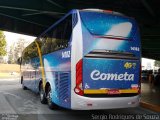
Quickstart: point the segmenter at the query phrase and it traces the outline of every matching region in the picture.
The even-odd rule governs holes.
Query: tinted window
[[[21,64],[26,64],[24,63],[28,61],[32,58],[38,57],[38,50],[35,42],[32,43],[24,50],[23,55],[23,63]]]
[[[42,54],[46,54],[62,49],[67,48],[68,46],[72,31],[72,16],[70,15],[58,24],[45,33],[41,38],[40,36],[39,42],[41,42],[41,46]]]

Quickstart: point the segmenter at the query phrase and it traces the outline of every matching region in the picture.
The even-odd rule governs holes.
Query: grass
[[[0,78],[11,78],[18,77],[20,72],[20,66],[16,64],[0,64]]]
[[[17,64],[0,64],[0,72],[20,72],[20,66]]]

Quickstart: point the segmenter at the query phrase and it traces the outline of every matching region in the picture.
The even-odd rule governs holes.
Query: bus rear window
[[[136,24],[134,20],[124,16],[109,14],[101,12],[96,12],[84,11],[80,11],[80,14],[83,25],[85,26],[92,35],[107,36],[121,37],[131,39],[134,34],[136,31]]]

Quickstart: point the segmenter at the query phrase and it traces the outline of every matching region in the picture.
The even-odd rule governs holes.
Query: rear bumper
[[[80,110],[88,110],[105,109],[111,109],[122,108],[135,107],[139,106],[140,99],[140,95],[135,96],[131,97],[120,97],[104,98],[92,98],[88,97],[80,96],[76,94],[75,93],[72,97],[71,104],[72,102],[71,107],[71,109]]]

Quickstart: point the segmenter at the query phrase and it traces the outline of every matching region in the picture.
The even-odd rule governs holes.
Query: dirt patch
[[[14,64],[0,64],[0,79],[3,78],[16,78],[20,76],[20,65]]]
[[[0,64],[0,73],[6,73],[11,72],[9,73],[14,72],[15,72],[19,73],[20,71],[20,65],[16,64]]]

